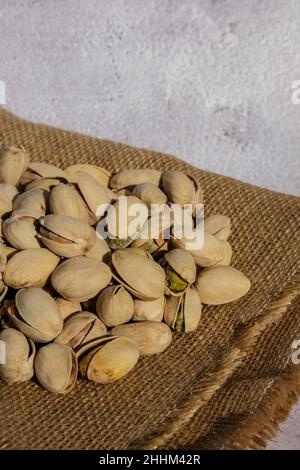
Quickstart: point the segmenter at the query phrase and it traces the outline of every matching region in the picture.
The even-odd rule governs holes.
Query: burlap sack
[[[173,343],[166,352],[156,357],[144,357],[130,375],[114,385],[102,386],[80,380],[74,392],[67,396],[56,396],[48,393],[33,382],[10,387],[1,382],[0,388],[1,418],[0,445],[1,449],[96,449],[163,448],[167,449],[262,448],[276,432],[279,421],[286,417],[300,390],[299,370],[291,361],[291,346],[294,340],[300,339],[299,260],[299,238],[300,204],[297,198],[272,192],[199,170],[173,157],[104,140],[99,140],[73,133],[23,121],[2,110],[0,114],[0,143],[23,145],[30,152],[32,160],[45,160],[65,167],[74,162],[90,162],[115,170],[124,168],[145,167],[160,169],[178,169],[189,173],[200,181],[205,193],[206,213],[219,212],[232,216],[233,228],[231,239],[234,254],[233,265],[242,270],[252,281],[252,290],[246,297],[235,303],[218,307],[205,307],[200,327],[195,333],[175,336]]]

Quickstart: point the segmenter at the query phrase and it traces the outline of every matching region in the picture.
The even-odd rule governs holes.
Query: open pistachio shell
[[[132,320],[135,321],[154,321],[161,322],[163,318],[166,299],[163,297],[151,301],[134,300],[134,314]]]
[[[204,227],[205,231],[213,235],[220,240],[222,240],[227,241],[229,237],[231,229],[231,224],[230,219],[228,216],[220,214],[215,214],[205,218],[204,223]]]
[[[40,178],[35,180],[34,180],[27,184],[24,189],[27,192],[35,189],[39,189],[43,190],[48,191],[50,192],[54,187],[58,185],[62,182],[60,179],[54,178]]]
[[[97,300],[96,309],[97,315],[103,322],[106,326],[111,327],[126,323],[130,321],[133,315],[134,311],[134,304],[133,300],[131,296],[124,287],[119,285],[120,286],[110,286],[103,290],[100,294]]]
[[[90,342],[90,341],[103,336],[107,334],[107,329],[103,322],[94,314],[89,312],[84,311],[82,312],[78,312],[74,314],[67,319],[64,324],[63,330],[55,340],[55,342],[61,344],[65,344],[75,349],[81,346]]]
[[[178,332],[187,332],[194,331],[197,327],[201,318],[202,307],[200,298],[198,293],[194,287],[189,287],[183,295],[179,297],[170,296],[166,300],[164,319],[165,323]]]
[[[113,336],[123,336],[135,341],[138,345],[141,355],[149,355],[161,353],[169,346],[172,340],[172,333],[169,327],[163,323],[153,321],[144,321],[117,326],[110,331]]]
[[[108,187],[110,176],[111,178],[111,173],[105,169],[101,167],[95,165],[87,164],[76,164],[68,167],[65,171],[68,176],[69,180],[73,183],[78,183],[79,177],[79,172],[84,172],[91,176],[99,182],[102,186]]]
[[[33,190],[24,192],[18,195],[15,199],[13,205],[13,210],[22,209],[33,210],[38,212],[43,216],[46,212],[48,207],[49,193],[48,191],[41,189],[35,189]]]
[[[251,286],[251,282],[245,275],[235,268],[228,266],[214,266],[202,270],[198,275],[195,286],[197,289],[202,302],[209,305],[219,305],[235,301],[245,295],[249,290]]]
[[[27,169],[22,178],[22,183],[25,184],[38,179],[43,178],[50,178],[59,179],[63,181],[68,181],[68,176],[63,170],[56,166],[45,162],[30,162]]]
[[[167,194],[169,201],[182,205],[189,204],[196,204],[202,201],[202,192],[197,182],[192,178],[188,176],[181,172],[173,170],[168,170],[170,171],[165,171],[162,175],[162,186],[165,193]]]
[[[55,301],[45,290],[38,288],[29,288],[27,289],[22,289],[17,292],[15,299],[15,305],[8,305],[7,312],[10,321],[24,334],[35,341],[43,343],[51,341],[62,331],[63,325],[63,319],[59,311]]]
[[[36,377],[41,385],[47,390],[56,394],[66,394],[72,391],[76,384],[78,369],[78,365],[76,356],[73,350],[68,346],[61,344],[51,343],[39,349],[38,353],[37,353],[34,365]]]
[[[86,252],[85,255],[86,257],[98,259],[98,260],[106,262],[110,259],[111,251],[107,243],[104,239],[101,239],[97,234],[95,242],[91,249]]]
[[[88,173],[84,172],[78,172],[78,186],[81,195],[86,204],[90,211],[94,216],[97,222],[103,214],[105,207],[108,207],[112,200],[117,198],[111,190],[104,186],[96,180],[93,176]]]
[[[89,224],[79,219],[68,216],[51,214],[40,219],[40,225],[39,238],[46,247],[54,253],[60,256],[68,258],[85,254],[91,249],[96,241],[96,232]]]
[[[36,349],[33,341],[27,338],[19,331],[13,328],[5,328],[0,334],[0,341],[5,344],[5,363],[0,363],[0,378],[8,384],[10,384],[29,381],[34,375],[33,365]]]
[[[151,206],[155,204],[167,204],[167,197],[160,188],[156,185],[152,183],[141,183],[133,188],[132,195],[137,197],[146,204],[149,209],[151,209]]]
[[[37,236],[37,228],[36,230],[37,221],[41,215],[40,213],[32,210],[24,209],[19,209],[11,213],[10,217],[4,221],[3,226],[3,233],[6,240],[15,248],[19,250],[38,248],[40,247],[40,243]]]
[[[19,148],[14,146],[8,147],[2,147],[0,150],[0,182],[9,183],[15,186],[18,184],[21,178],[29,163],[29,156],[23,148]]]
[[[80,375],[95,383],[108,384],[119,380],[128,374],[135,366],[138,361],[140,355],[138,345],[133,341],[124,337],[112,338],[114,337],[103,338],[100,342],[96,342],[94,346],[88,350],[79,350],[79,369]]]
[[[77,312],[78,312],[82,311],[82,307],[80,302],[76,301],[71,301],[67,300],[62,297],[57,297],[56,299],[56,303],[60,313],[62,316],[64,320],[73,314]]]
[[[90,212],[84,201],[73,185],[69,184],[64,184],[62,183],[54,187],[50,194],[49,202],[50,206],[51,213],[59,215],[65,215],[77,218],[93,225],[95,222],[95,218]]]
[[[108,285],[111,279],[111,270],[106,264],[101,261],[95,259],[82,256],[78,256],[67,260],[62,263],[56,268],[51,277],[51,282],[53,287],[60,295],[68,300],[73,300],[83,302],[91,299],[94,297],[103,289]],[[83,280],[88,280],[88,282],[83,282]]]
[[[113,276],[132,293],[138,298],[142,300],[153,300],[161,297],[164,295],[165,273],[162,267],[158,263],[147,257],[139,255],[135,251],[128,249],[116,250],[112,255]]]
[[[60,261],[58,257],[48,250],[44,248],[37,248],[35,249],[29,249],[18,252],[11,257],[7,263],[3,276],[3,281],[9,286],[18,289],[25,287],[43,287]]]
[[[187,287],[189,285],[195,282],[196,276],[196,265],[193,256],[188,252],[182,249],[178,248],[165,253],[164,258],[166,265],[166,276],[167,286],[171,293],[174,292],[176,293],[184,291]]]
[[[136,186],[142,183],[150,183],[154,184],[158,186],[160,181],[161,176],[161,172],[151,169],[132,169],[120,171],[113,176],[110,181],[110,187],[118,191],[124,188],[132,186]]]

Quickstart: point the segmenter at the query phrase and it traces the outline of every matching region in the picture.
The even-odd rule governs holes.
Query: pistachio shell
[[[103,336],[107,334],[107,329],[103,322],[94,314],[89,312],[78,312],[74,314],[67,319],[64,324],[63,330],[55,340],[55,342],[61,344],[65,344],[75,349],[82,345],[86,344],[90,341]]]
[[[41,178],[34,180],[27,184],[24,188],[26,192],[29,191],[37,189],[45,190],[50,192],[54,187],[58,185],[62,182],[60,179],[52,178]]]
[[[227,241],[229,237],[231,229],[231,224],[230,219],[228,216],[219,214],[215,214],[205,218],[204,223],[204,227],[205,231],[213,235],[220,240],[222,240]]]
[[[18,184],[29,162],[29,158],[28,155],[24,149],[13,146],[9,147],[2,147],[0,150],[0,182],[9,183],[15,186]]]
[[[191,254],[183,249],[178,248],[170,251],[165,254],[164,257],[166,261],[171,267],[179,276],[190,284],[194,283],[196,278],[196,267],[195,262]]]
[[[112,254],[112,264],[114,269],[113,273],[114,277],[138,298],[142,300],[153,300],[163,296],[164,294],[165,274],[163,269],[156,262],[129,249],[117,250]]]
[[[158,187],[158,186],[152,183],[141,183],[134,188],[132,194],[137,197],[146,204],[149,209],[150,209],[152,205],[157,204],[167,204],[167,196]]]
[[[3,365],[0,361],[0,378],[10,385],[14,383],[25,382],[31,379],[34,373],[33,367],[33,363],[35,355],[35,346],[32,340],[26,338],[21,332],[11,328],[5,328],[0,334],[0,341],[5,344],[5,362]]]
[[[213,266],[205,269],[199,273],[195,285],[199,293],[201,299],[204,304],[213,305],[218,305],[228,303],[236,300],[242,297],[249,291],[251,284],[249,279],[242,273],[233,267],[227,266]]]
[[[8,215],[12,210],[12,202],[4,193],[0,193],[0,217],[2,217]]]
[[[106,326],[111,327],[126,323],[130,321],[133,315],[134,311],[134,304],[133,300],[131,296],[123,286],[109,286],[101,292],[97,300],[96,311],[98,316],[103,322]]]
[[[165,323],[178,332],[187,332],[194,331],[197,327],[201,318],[202,307],[200,298],[197,290],[193,287],[189,287],[183,295],[179,297],[172,296],[167,298],[165,307],[164,318]]]
[[[181,205],[188,204],[197,203],[201,201],[200,189],[196,185],[195,181],[190,177],[178,171],[170,170],[166,171],[162,174],[162,186],[164,191],[167,195],[169,200],[173,203],[176,203]]]
[[[62,183],[54,187],[50,194],[49,202],[50,206],[51,213],[59,215],[65,215],[73,217],[82,220],[87,223],[94,224],[95,220],[82,198],[76,190],[75,187],[70,184],[64,184]]]
[[[110,257],[111,251],[107,243],[104,239],[99,238],[97,234],[96,239],[96,240],[92,248],[88,251],[85,254],[86,257],[97,259],[101,261],[107,262],[108,261]]]
[[[3,276],[3,280],[7,285],[17,289],[25,287],[43,287],[59,262],[59,258],[48,250],[44,248],[40,248],[38,249],[30,249],[21,251],[12,256],[7,263]]]
[[[12,202],[19,193],[19,192],[15,186],[9,183],[0,183],[0,195],[4,196],[6,198],[10,201]]]
[[[69,180],[74,183],[78,183],[78,172],[82,172],[86,173],[90,175],[99,182],[102,186],[108,187],[109,180],[111,176],[110,172],[103,168],[95,165],[85,164],[77,164],[68,167],[65,171],[68,176]]]
[[[77,359],[75,354],[70,347],[62,344],[51,343],[39,349],[34,363],[35,373],[40,384],[47,390],[53,393],[60,394],[70,393],[75,386],[77,378],[78,368]]]
[[[15,300],[15,305],[8,305],[7,309],[7,313],[10,320],[23,334],[35,341],[43,343],[51,341],[62,331],[63,325],[63,319],[59,311],[55,300],[45,290],[38,288],[30,288],[26,289],[22,289],[17,292]]]
[[[49,192],[41,189],[35,189],[33,190],[24,192],[18,195],[15,199],[13,205],[13,210],[22,209],[33,210],[39,212],[43,216],[46,212],[48,205],[49,196]]]
[[[10,217],[4,221],[3,226],[3,233],[6,240],[15,248],[19,250],[30,249],[35,248],[39,248],[40,244],[37,237],[36,222],[41,215],[40,213],[35,211],[24,209],[18,209],[12,213]]]
[[[148,217],[148,210],[146,205],[141,200],[134,196],[121,196],[108,211],[107,219],[107,226],[110,237],[115,238],[124,239],[133,238],[142,228]],[[141,217],[137,226],[133,222],[139,214]]]
[[[118,338],[108,338],[99,345],[93,348],[80,357],[79,362],[79,369],[82,376],[96,383],[107,384],[112,383],[124,377],[135,367],[140,355],[136,343],[127,338],[120,337]]]
[[[50,178],[59,179],[63,180],[68,181],[68,176],[63,170],[56,166],[45,162],[31,162],[28,166],[28,168],[21,181],[29,182],[41,178]]]
[[[135,321],[154,321],[161,322],[163,318],[164,310],[166,301],[165,297],[160,297],[160,298],[150,301],[134,300],[134,314],[132,320]]]
[[[95,259],[82,256],[78,256],[65,261],[58,266],[53,273],[51,279],[52,286],[60,295],[68,300],[73,300],[82,302],[93,298],[103,289],[108,285],[111,279],[111,272],[108,266],[101,261]],[[88,280],[88,282],[83,282],[83,280]]]
[[[110,186],[112,189],[119,190],[128,187],[137,185],[143,183],[149,183],[156,184],[158,187],[161,175],[161,172],[151,169],[131,169],[129,170],[124,170],[119,172],[113,176],[110,181]]]
[[[7,254],[5,250],[3,245],[0,244],[0,273],[2,273],[5,269],[7,262]]]
[[[117,198],[116,197],[113,192],[103,185],[97,181],[94,177],[87,173],[83,172],[78,172],[78,187],[83,198],[87,206],[97,221],[98,221],[103,214],[102,210],[99,213],[99,207],[104,206],[108,207],[112,200]]]
[[[46,247],[54,253],[60,256],[68,258],[85,254],[92,248],[96,240],[96,232],[89,224],[79,219],[62,215],[54,215],[52,214],[40,219],[40,231],[39,238]]]
[[[161,353],[169,346],[172,340],[172,333],[170,329],[166,324],[157,322],[147,321],[140,322],[117,326],[110,331],[113,336],[123,336],[135,341],[138,345],[141,355],[149,355]]]
[[[60,313],[62,316],[64,320],[74,313],[82,311],[82,308],[80,302],[76,301],[71,301],[67,300],[62,297],[59,297],[55,299]]]

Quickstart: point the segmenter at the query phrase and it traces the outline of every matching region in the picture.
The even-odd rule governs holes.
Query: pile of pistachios
[[[198,326],[201,318],[202,304],[218,305],[234,301],[246,294],[250,288],[250,282],[244,274],[231,266],[232,250],[228,240],[231,229],[230,219],[225,215],[215,214],[203,219],[204,243],[200,249],[191,249],[186,239],[175,236],[172,218],[167,227],[162,226],[158,236],[147,237],[153,216],[150,208],[154,205],[190,204],[193,221],[198,215],[194,207],[203,202],[203,194],[198,182],[188,175],[173,170],[162,172],[151,169],[128,169],[112,174],[104,168],[88,164],[76,164],[63,169],[45,162],[33,162],[24,147],[11,146],[0,148],[0,212],[1,222],[0,245],[0,377],[8,384],[28,381],[34,376],[41,385],[50,392],[66,394],[73,389],[79,376],[100,384],[112,383],[126,376],[135,366],[141,356],[162,353],[170,344],[174,333],[193,332]],[[126,224],[130,225],[134,215],[130,210],[137,202],[144,209],[140,224],[123,236],[124,226],[119,219],[106,218],[111,208],[122,217],[124,197],[126,201]],[[107,238],[99,236],[98,228],[102,224],[108,234]],[[108,209],[99,212],[99,207]]]

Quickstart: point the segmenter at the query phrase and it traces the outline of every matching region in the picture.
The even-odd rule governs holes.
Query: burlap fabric
[[[255,187],[224,177],[199,170],[173,157],[105,140],[100,140],[65,131],[26,122],[2,110],[0,114],[0,143],[23,145],[30,152],[32,160],[43,160],[65,167],[74,162],[89,162],[114,170],[125,168],[144,167],[159,169],[178,169],[191,174],[200,182],[205,192],[206,214],[219,211],[232,217],[233,227],[231,239],[234,254],[233,265],[243,271],[252,281],[252,289],[246,297],[235,303],[218,307],[205,307],[200,327],[195,333],[175,336],[173,343],[166,352],[156,357],[144,357],[128,377],[111,386],[102,386],[80,380],[75,390],[69,396],[57,396],[49,394],[33,382],[11,387],[0,383],[1,430],[0,435],[0,449],[117,449],[140,448],[190,449],[221,448],[261,448],[276,432],[278,424],[287,414],[299,391],[299,369],[291,361],[291,343],[300,338],[299,263],[299,236],[300,206],[299,199]]]

